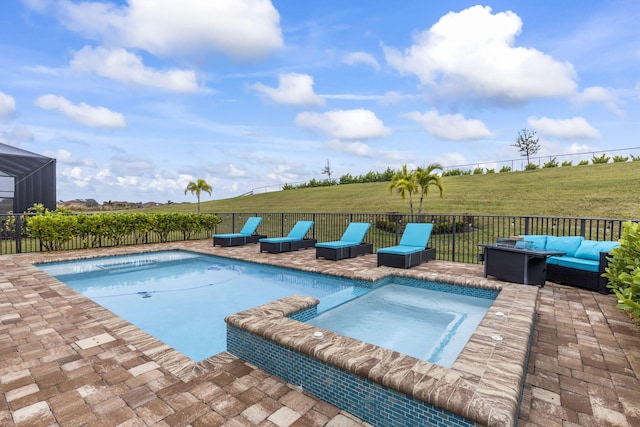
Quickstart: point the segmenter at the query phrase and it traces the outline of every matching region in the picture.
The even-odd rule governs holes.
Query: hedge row
[[[63,249],[68,242],[75,238],[82,239],[84,247],[93,247],[119,245],[126,239],[130,239],[137,243],[142,243],[149,233],[154,233],[160,242],[167,242],[171,233],[182,233],[183,240],[187,240],[197,233],[206,231],[213,232],[215,228],[221,221],[216,215],[201,215],[193,213],[158,213],[154,214],[140,213],[114,213],[83,214],[71,215],[65,212],[53,211],[46,211],[40,215],[28,217],[26,232],[31,237],[39,239],[43,249],[50,251]]]

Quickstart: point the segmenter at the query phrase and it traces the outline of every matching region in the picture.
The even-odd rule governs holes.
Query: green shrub
[[[59,212],[46,210],[43,214],[27,218],[27,231],[29,236],[39,239],[42,247],[48,251],[54,251],[62,249],[64,244],[68,242],[78,234],[78,225],[77,216]]]
[[[533,163],[530,163],[526,165],[525,170],[535,170],[539,167],[537,165]]]
[[[559,166],[559,163],[557,162],[555,157],[548,161],[549,162],[544,163],[543,168],[555,168]]]
[[[639,161],[640,161],[640,156],[635,156],[631,154],[630,157],[632,162]]]
[[[563,167],[568,167],[572,166],[572,161],[563,161],[561,165]]]
[[[613,159],[612,157],[614,163],[623,162],[627,162],[629,159],[629,157],[625,156],[615,155],[617,156],[613,156]]]
[[[611,157],[606,156],[606,154],[602,154],[601,156],[596,156],[594,155],[591,160],[593,164],[605,164],[609,162],[610,158]]]
[[[617,307],[630,313],[636,323],[640,324],[640,224],[636,222],[625,222],[623,225],[623,231],[620,240],[620,246],[612,250],[608,258],[609,263],[603,276],[608,279],[608,283],[607,287],[613,291],[616,296],[618,302]]]
[[[443,172],[442,174],[443,178],[445,176],[458,176],[462,175],[462,171],[459,169],[450,169],[450,170]]]
[[[155,213],[151,214],[137,213],[102,213],[89,215],[85,214],[72,215],[62,210],[51,211],[45,210],[40,214],[27,218],[27,235],[39,239],[43,249],[50,251],[63,249],[65,244],[74,238],[81,238],[83,247],[96,247],[120,245],[128,238],[139,244],[145,238],[148,232],[154,231],[162,242],[167,242],[172,232],[182,232],[182,238],[186,240],[190,238],[196,233],[204,231],[213,231],[221,221],[216,215],[188,213]]]
[[[476,175],[482,175],[484,173],[484,169],[480,167],[476,167],[473,171],[473,174]]]
[[[578,166],[587,165],[589,164],[589,161],[587,160],[583,160],[579,162],[578,165]]]
[[[505,166],[501,167],[501,168],[499,172],[502,173],[507,172],[511,172],[511,167],[509,166]]]
[[[486,171],[487,174],[491,174],[495,173],[495,169],[493,168],[487,168]]]

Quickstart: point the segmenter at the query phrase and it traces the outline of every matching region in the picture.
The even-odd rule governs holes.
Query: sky
[[[213,188],[212,194],[202,193],[202,201],[281,189],[282,185],[329,177],[322,172],[328,163],[333,178],[407,166],[411,169],[436,163],[460,169],[513,167],[520,170],[525,164],[514,144],[521,129],[537,132],[540,162],[588,159],[600,151],[615,155],[640,154],[640,139],[640,3],[633,0],[475,1],[286,0],[165,0],[91,1],[69,0],[4,0],[0,15],[0,142],[57,159],[57,198],[139,202],[195,202],[195,195],[184,192],[189,182],[204,178]]]

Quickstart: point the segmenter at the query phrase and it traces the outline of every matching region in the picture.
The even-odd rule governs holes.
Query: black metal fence
[[[338,240],[349,222],[369,222],[371,227],[366,237],[367,242],[373,243],[375,249],[397,244],[407,222],[429,222],[435,224],[429,243],[430,247],[436,248],[437,259],[477,264],[478,244],[495,242],[498,238],[524,234],[545,234],[559,236],[577,235],[594,240],[619,240],[622,230],[622,225],[626,220],[614,219],[520,216],[464,215],[425,214],[417,215],[394,213],[256,213],[216,213],[223,222],[217,226],[216,233],[227,233],[238,232],[249,216],[259,216],[263,219],[258,229],[258,233],[273,237],[285,236],[298,220],[311,220],[315,222],[309,236],[320,242]],[[0,215],[0,254],[6,254],[43,251],[42,244],[37,239],[29,237],[26,228],[26,214],[18,215]],[[78,235],[65,244],[65,249],[116,246],[114,242],[103,239],[97,242],[88,235]],[[134,234],[116,244],[126,245],[159,242],[158,237],[152,232]],[[177,232],[169,236],[168,241],[184,240],[183,233]],[[189,236],[190,240],[211,238],[207,232]]]

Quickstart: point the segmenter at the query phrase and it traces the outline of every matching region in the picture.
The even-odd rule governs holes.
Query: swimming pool
[[[42,264],[36,266],[106,308],[169,345],[196,362],[226,350],[226,335],[225,316],[293,294],[310,296],[322,300],[321,311],[370,291],[359,286],[357,281],[310,273],[296,272],[286,269],[182,251],[163,252]]]
[[[491,304],[492,300],[402,284],[402,280],[365,282],[291,270],[183,251],[166,251],[156,253],[92,259],[37,265],[43,270],[84,295],[196,361],[200,361],[227,350],[224,317],[293,294],[309,296],[321,300],[315,311],[319,317],[309,320],[311,324],[444,366],[451,366]]]
[[[309,272],[322,272],[369,282],[388,278],[390,274],[400,273],[404,279],[441,282],[447,286],[494,292],[498,294],[492,306],[450,369],[327,331],[323,340],[313,336],[317,328],[304,322],[312,316],[300,316],[305,311],[315,311],[318,301],[313,298],[291,296],[226,317],[229,343],[242,350],[231,354],[286,380],[290,383],[363,419],[373,415],[381,419],[370,419],[373,424],[422,425],[428,417],[437,417],[439,425],[459,426],[472,424],[515,426],[528,360],[528,354],[536,312],[537,287],[514,285],[484,278],[481,270],[464,264],[440,262],[404,271],[376,268],[375,257],[337,263],[314,259],[313,253],[298,253],[287,256],[256,255],[255,247],[244,247],[234,251],[212,248],[209,241],[192,243],[162,245],[169,248],[246,260]],[[212,372],[231,359],[224,354],[197,363],[137,328],[132,328],[120,318],[47,275],[39,275],[37,280],[83,311],[88,319],[104,327],[114,338],[124,340],[130,346],[184,381]],[[136,248],[112,248],[107,250],[45,254],[25,258],[25,271],[34,263],[45,263],[95,257],[96,253],[114,255],[135,253]],[[78,330],[78,338],[92,337],[93,328]]]

